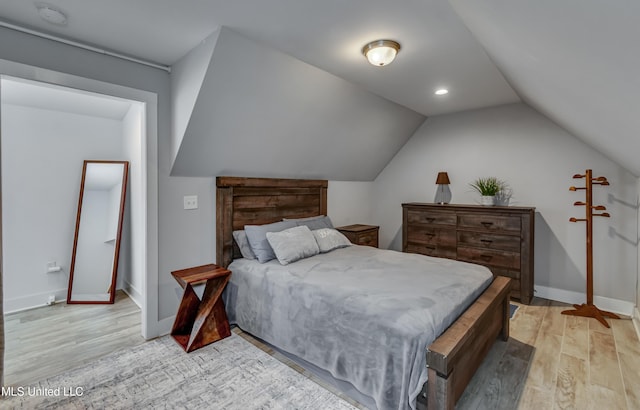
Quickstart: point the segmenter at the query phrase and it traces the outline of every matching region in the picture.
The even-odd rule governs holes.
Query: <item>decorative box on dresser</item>
[[[511,297],[518,299],[523,303],[529,304],[533,296],[534,270],[534,234],[535,208],[529,207],[463,205],[416,203],[407,203],[403,205],[403,251],[470,262],[487,266],[495,275],[506,276],[512,279]]]

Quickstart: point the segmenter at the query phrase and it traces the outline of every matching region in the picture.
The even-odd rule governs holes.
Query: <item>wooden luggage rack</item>
[[[570,218],[570,222],[586,222],[586,243],[587,265],[587,302],[581,305],[575,304],[573,305],[575,309],[562,311],[562,314],[595,318],[606,327],[610,327],[604,317],[619,319],[619,316],[613,313],[601,310],[593,304],[593,217],[611,217],[608,212],[594,213],[594,211],[606,211],[606,207],[601,205],[593,205],[592,189],[594,185],[608,186],[610,184],[604,176],[592,178],[592,169],[587,169],[585,174],[577,174],[572,177],[576,179],[586,178],[586,183],[584,187],[579,187],[571,186],[569,191],[586,190],[586,202],[579,201],[575,202],[573,206],[585,206],[586,214],[586,218]]]

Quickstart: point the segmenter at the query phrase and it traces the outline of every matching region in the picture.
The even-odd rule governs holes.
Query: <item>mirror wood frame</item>
[[[70,267],[69,282],[67,296],[67,304],[113,304],[115,300],[117,274],[120,250],[125,205],[128,180],[129,161],[95,160],[84,160],[83,166],[78,204],[73,247],[72,256]],[[92,163],[99,164],[123,164],[123,171],[122,184],[117,226],[112,267],[111,282],[109,293],[109,300],[76,300],[72,299],[72,292],[73,282],[76,264],[76,257],[80,225],[84,195],[87,170],[87,166]]]

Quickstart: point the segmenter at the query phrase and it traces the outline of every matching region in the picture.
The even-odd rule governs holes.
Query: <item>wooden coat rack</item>
[[[604,317],[619,319],[619,316],[613,313],[601,310],[593,304],[593,217],[610,217],[610,214],[605,212],[599,213],[594,213],[594,211],[605,211],[607,207],[600,205],[594,206],[592,202],[592,191],[593,185],[609,186],[609,183],[606,178],[602,176],[593,178],[591,169],[587,169],[585,174],[577,174],[572,177],[576,179],[586,178],[586,182],[585,187],[579,187],[571,186],[569,191],[586,190],[586,202],[579,201],[575,202],[573,206],[585,206],[586,212],[586,218],[570,218],[570,222],[586,222],[586,243],[587,265],[587,281],[586,285],[587,295],[587,300],[586,304],[574,304],[574,310],[567,310],[562,312],[562,314],[595,318],[606,327],[610,327]]]

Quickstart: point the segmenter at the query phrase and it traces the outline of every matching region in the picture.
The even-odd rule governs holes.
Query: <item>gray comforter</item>
[[[224,296],[227,311],[231,323],[281,349],[329,371],[335,378],[349,382],[362,393],[373,398],[379,409],[415,409],[416,399],[427,377],[426,349],[480,294],[492,281],[492,274],[487,268],[462,262],[360,246],[351,246],[282,266],[275,260],[262,264],[254,260],[238,259],[229,266],[232,275]]]

